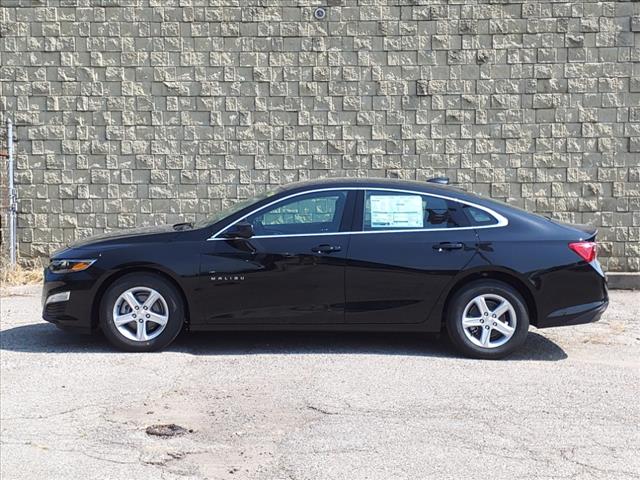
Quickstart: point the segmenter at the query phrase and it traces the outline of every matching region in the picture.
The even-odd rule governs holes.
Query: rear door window
[[[367,190],[364,197],[363,230],[369,231],[442,229],[466,226],[470,223],[461,211],[461,204],[446,199],[420,193],[373,190]]]

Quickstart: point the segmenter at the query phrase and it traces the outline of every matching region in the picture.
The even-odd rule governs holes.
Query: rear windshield
[[[480,197],[483,201],[483,205],[491,209],[493,204],[498,207],[503,207],[539,217],[548,221],[553,220],[548,216],[526,210],[518,206],[499,200],[482,196]]]

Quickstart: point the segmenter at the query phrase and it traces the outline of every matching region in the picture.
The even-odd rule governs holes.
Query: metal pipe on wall
[[[9,206],[9,228],[10,262],[11,266],[16,266],[17,235],[17,196],[14,183],[14,160],[13,137],[13,126],[11,119],[7,118],[7,141],[8,163],[8,184]]]

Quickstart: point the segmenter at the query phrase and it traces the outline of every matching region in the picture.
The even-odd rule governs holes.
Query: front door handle
[[[439,252],[445,251],[446,250],[448,251],[453,250],[462,249],[464,248],[464,244],[460,242],[442,242],[437,244],[433,245],[433,249],[438,251]]]
[[[311,251],[315,253],[330,253],[337,252],[341,250],[341,246],[337,245],[334,245],[322,244],[312,248]]]

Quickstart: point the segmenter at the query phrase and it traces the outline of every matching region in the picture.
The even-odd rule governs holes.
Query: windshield
[[[271,196],[280,190],[280,188],[265,191],[250,198],[241,200],[220,209],[219,211],[215,212],[208,217],[195,223],[193,227],[198,228],[205,227],[213,224],[229,216],[234,214],[251,205]]]

